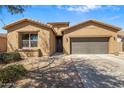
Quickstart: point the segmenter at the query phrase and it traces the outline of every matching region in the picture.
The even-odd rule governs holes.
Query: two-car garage
[[[117,32],[120,31],[120,28],[113,26],[112,25],[101,22],[94,20],[89,20],[84,22],[83,22],[76,25],[70,27],[63,30],[63,47],[64,53],[69,54],[113,54],[118,52],[118,47],[117,36]]]
[[[69,45],[71,45],[70,50],[71,48],[70,52],[71,50],[71,54],[107,54],[108,52],[108,44],[109,38],[105,37],[91,37],[87,38],[86,37],[82,38],[71,38],[70,40],[71,44]]]
[[[16,39],[16,41],[20,41],[18,39],[19,34],[16,33],[18,33],[26,31],[31,32],[33,31],[37,32],[38,30],[38,36],[40,36],[40,38],[38,38],[38,46],[32,49],[37,49],[41,51],[39,52],[43,52],[42,55],[46,56],[54,54],[56,51],[57,50],[58,50],[57,52],[62,52],[65,54],[117,54],[119,53],[118,42],[118,33],[121,29],[121,28],[114,26],[110,24],[106,24],[106,23],[94,20],[89,20],[76,24],[72,26],[69,26],[69,22],[57,22],[49,24],[39,24],[38,22],[30,20],[31,19],[23,19],[19,21],[11,24],[9,24],[4,27],[5,30],[8,30],[9,33],[7,35],[8,44],[7,49],[8,51],[12,51],[17,50],[20,46],[20,42],[16,42],[15,46],[14,44],[13,46],[13,40]],[[19,27],[18,29],[15,25],[18,25]],[[24,23],[25,25],[22,24]],[[46,39],[48,40],[43,40]]]

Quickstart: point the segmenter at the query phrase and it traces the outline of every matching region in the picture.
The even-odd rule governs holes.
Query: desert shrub
[[[14,61],[19,61],[21,58],[20,54],[17,52],[11,52],[7,53],[1,53],[0,56],[0,63],[6,63]]]
[[[0,82],[5,83],[10,83],[15,81],[26,75],[27,70],[22,66],[24,65],[11,65],[2,69],[0,69]]]

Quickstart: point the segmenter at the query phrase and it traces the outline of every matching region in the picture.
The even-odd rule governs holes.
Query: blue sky
[[[86,21],[84,20],[90,19],[94,19],[108,23],[121,27],[123,30],[124,28],[124,6],[120,6],[118,5],[114,6],[110,5],[107,6],[103,5],[91,5],[73,6],[49,6],[44,5],[40,6],[33,6],[26,8],[26,9],[22,16],[22,14],[12,15],[9,13],[8,13],[6,9],[2,9],[0,12],[0,19],[2,19],[5,24],[7,24],[15,21],[24,17],[25,18],[32,18],[32,19],[40,21],[44,23],[51,22],[67,22],[65,21],[70,22],[70,25],[73,25],[79,22]],[[6,31],[1,28],[4,26],[4,25],[0,20],[0,33],[6,33]]]

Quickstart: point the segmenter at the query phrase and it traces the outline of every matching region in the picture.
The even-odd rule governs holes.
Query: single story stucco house
[[[18,51],[21,55],[26,56],[49,56],[57,52],[61,52],[65,54],[112,54],[124,51],[123,50],[122,47],[122,40],[118,40],[118,39],[122,39],[123,36],[121,36],[121,28],[108,24],[99,21],[93,20],[88,20],[84,22],[82,22],[72,26],[69,26],[69,22],[57,22],[41,23],[41,22],[26,18],[25,18],[9,24],[8,24],[5,26],[3,28],[8,31],[7,36],[7,52],[16,51]],[[119,35],[117,34],[120,33]]]

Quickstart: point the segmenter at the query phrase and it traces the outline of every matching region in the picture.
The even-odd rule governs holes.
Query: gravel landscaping
[[[28,58],[17,63],[12,63],[15,64],[23,64],[24,67],[28,70],[28,74],[22,79],[15,82],[17,83],[13,84],[9,84],[11,85],[8,87],[12,87],[27,88],[46,88],[44,87],[49,88],[78,88],[83,87],[83,81],[82,83],[81,79],[78,74],[77,70],[72,62],[66,62],[61,58],[60,57],[58,58],[53,57],[49,58],[44,58],[40,57],[42,58]],[[8,64],[11,65],[13,64]]]
[[[21,61],[5,65],[6,66],[16,64],[22,64],[28,71],[27,75],[23,78],[22,79],[17,81],[13,84],[10,85],[12,86],[6,86],[8,87],[31,88],[74,88],[111,88],[124,87],[124,61],[122,58],[112,55],[71,55],[67,56],[61,55],[56,55],[48,58],[46,57],[32,58],[27,58]],[[3,67],[5,66],[0,66]]]

